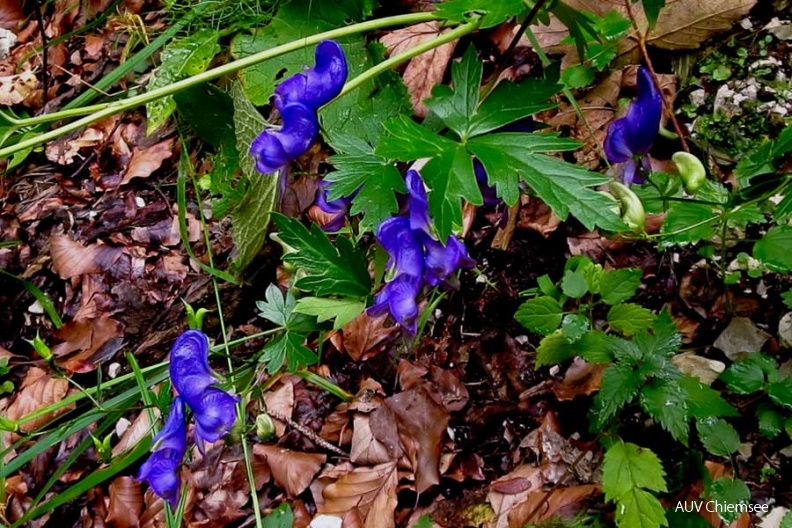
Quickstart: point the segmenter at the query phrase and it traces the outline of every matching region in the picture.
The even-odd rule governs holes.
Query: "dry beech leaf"
[[[285,491],[290,498],[294,498],[307,488],[326,460],[326,455],[322,454],[297,452],[272,445],[255,444],[254,449],[255,454],[265,457],[269,465],[272,476],[276,484]]]
[[[112,455],[115,457],[136,446],[147,435],[151,433],[151,423],[148,412],[140,412],[138,416],[126,430],[121,437],[116,445],[112,449]],[[160,411],[154,406],[153,413],[155,418],[159,417]]]
[[[140,528],[166,528],[165,504],[163,500],[154,494],[149,487],[144,494],[145,509],[139,521]]]
[[[35,93],[38,82],[36,76],[32,71],[28,70],[16,75],[4,76],[0,77],[0,105],[9,106],[17,105],[24,102]]]
[[[384,314],[376,318],[371,318],[366,311],[364,311],[342,329],[343,340],[343,348],[355,362],[365,358],[371,350],[388,337],[395,331],[395,327],[385,327],[384,324],[387,319],[388,315]]]
[[[140,483],[130,477],[123,476],[115,479],[109,486],[109,500],[108,513],[105,520],[111,527],[118,528],[138,528],[140,515],[143,509],[144,501]]]
[[[163,161],[171,157],[173,148],[173,140],[169,139],[156,144],[141,151],[138,147],[134,147],[128,167],[122,178],[121,185],[128,184],[133,178],[146,178],[161,167]]]
[[[403,79],[409,91],[415,114],[420,117],[427,117],[428,109],[423,101],[431,97],[432,88],[442,82],[446,69],[455,49],[457,42],[456,40],[435,48],[411,59],[404,72]],[[448,31],[441,31],[437,21],[431,21],[396,30],[382,37],[379,41],[388,48],[389,55],[393,56],[419,45]]]
[[[544,482],[541,468],[527,465],[521,465],[511,472],[492,483],[488,495],[488,499],[497,517],[492,523],[487,523],[489,528],[505,528],[509,526],[508,516],[514,507],[525,501],[530,494],[541,490]]]
[[[111,268],[122,254],[122,248],[99,243],[84,246],[65,235],[52,235],[49,241],[53,270],[63,279],[68,279],[77,276],[105,271]]]
[[[22,7],[22,0],[0,0],[0,27],[9,30],[13,30],[26,19]]]
[[[95,319],[85,319],[69,321],[56,331],[54,335],[63,342],[53,347],[52,352],[57,359],[58,365],[71,373],[83,373],[93,371],[100,360],[114,353],[122,344],[123,327],[120,322],[104,314],[103,316]]]
[[[375,438],[371,428],[371,422],[378,424],[378,419],[384,410],[391,419],[393,414],[386,407],[382,407],[370,415],[359,413],[355,415],[353,423],[353,433],[350,454],[350,461],[360,465],[375,465],[397,460],[401,457],[403,453],[399,444],[399,437],[395,424],[390,420],[384,419],[381,426],[378,425],[378,434],[382,435],[384,431],[388,438]]]
[[[263,397],[266,405],[266,410],[275,412],[286,417],[291,418],[295,402],[294,395],[294,385],[288,380],[285,381],[279,385],[277,389],[268,391]],[[275,426],[275,435],[279,438],[283,436],[286,430],[287,424],[273,417],[272,419]]]
[[[587,362],[581,358],[576,358],[567,370],[561,383],[554,386],[553,391],[560,401],[567,401],[583,395],[589,395],[598,390],[599,390],[601,381],[605,366],[600,364],[592,364]]]
[[[5,417],[10,420],[15,421],[42,408],[60,401],[67,395],[69,385],[67,380],[51,378],[45,370],[35,367],[31,367],[18,391],[16,398],[7,409]],[[20,425],[20,431],[29,433],[45,425],[60,415],[74,408],[73,402],[56,411],[45,414]],[[12,434],[10,438],[15,442],[18,436]]]
[[[600,492],[600,486],[592,484],[558,488],[552,491],[537,491],[529,493],[525,501],[518,504],[508,513],[508,528],[521,528],[527,524],[539,523],[552,517],[561,511],[572,514],[579,508],[581,502],[592,495]]]
[[[342,517],[352,510],[357,509],[364,520],[363,527],[368,528],[395,528],[394,512],[397,504],[396,489],[398,482],[396,462],[392,462],[370,467],[357,468],[341,477],[335,482],[325,487],[322,493],[324,503],[318,512]]]

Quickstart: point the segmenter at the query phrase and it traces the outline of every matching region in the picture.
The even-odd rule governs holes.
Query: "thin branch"
[[[39,28],[40,35],[42,40],[42,64],[43,70],[42,74],[43,92],[43,102],[45,106],[48,101],[49,76],[48,67],[48,39],[45,31],[45,27],[42,9],[41,0],[35,0],[35,13]]]

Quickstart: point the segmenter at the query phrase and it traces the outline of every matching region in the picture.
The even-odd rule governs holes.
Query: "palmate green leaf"
[[[501,81],[488,97],[482,101],[472,118],[469,125],[468,136],[473,137],[487,133],[524,118],[555,107],[555,103],[547,102],[564,87],[551,78],[545,79],[527,79],[517,84],[510,81]]]
[[[689,431],[687,401],[687,395],[677,383],[656,379],[642,389],[640,400],[643,409],[677,440],[687,446]]]
[[[305,341],[305,336],[295,332],[287,331],[269,341],[262,350],[260,361],[266,365],[267,371],[271,374],[276,373],[286,362],[289,372],[294,372],[299,369],[316,363],[319,357],[311,350],[304,345]]]
[[[275,213],[275,222],[279,230],[279,236],[282,241],[296,250],[283,255],[283,260],[293,264],[307,273],[296,282],[297,288],[315,292],[318,296],[334,295],[354,297],[368,296],[371,290],[371,280],[368,273],[364,252],[356,247],[349,238],[342,236],[336,237],[334,246],[326,235],[316,224],[312,224],[310,231],[297,220]]]
[[[548,156],[542,153],[572,150],[580,146],[577,142],[543,133],[526,134],[512,133],[498,133],[470,139],[467,147],[482,163],[487,171],[490,185],[495,185],[499,195],[509,205],[515,204],[519,196],[518,181],[514,178],[515,174],[524,180],[549,207],[564,221],[571,212],[589,230],[596,226],[611,231],[619,231],[625,229],[623,222],[611,209],[613,202],[610,198],[597,192],[592,188],[606,183],[608,179],[585,169]]]
[[[612,329],[626,336],[630,336],[650,328],[656,316],[649,310],[637,304],[629,303],[622,303],[612,306],[609,311],[606,318],[608,323]]]
[[[616,441],[605,453],[602,469],[602,488],[608,501],[620,501],[632,491],[636,489],[643,489],[658,492],[666,492],[665,472],[660,460],[654,452],[649,449],[643,448],[635,444]]]
[[[753,253],[754,257],[766,264],[784,271],[792,270],[792,226],[784,225],[772,227],[754,246]]]
[[[524,302],[518,309],[515,315],[515,319],[521,324],[532,332],[544,335],[549,334],[557,329],[562,322],[563,312],[563,308],[556,299],[546,296],[542,296]]]
[[[432,92],[432,97],[424,102],[428,108],[434,113],[452,130],[458,134],[460,138],[466,139],[470,134],[470,125],[479,103],[479,95],[483,69],[482,64],[478,59],[475,48],[472,44],[466,51],[460,62],[453,62],[452,67],[452,81],[454,86],[453,90],[445,85],[436,85]]]
[[[643,5],[646,16],[649,23],[650,28],[654,28],[658,18],[660,12],[665,6],[665,0],[641,0]]]
[[[739,435],[736,431],[729,423],[722,419],[710,418],[697,420],[696,425],[700,440],[709,453],[717,456],[728,457],[738,449],[740,441]]]
[[[393,191],[405,192],[403,179],[397,168],[385,158],[375,155],[373,148],[367,143],[357,138],[349,136],[337,136],[331,143],[338,153],[329,159],[336,170],[326,175],[324,180],[332,183],[328,198],[334,200],[343,196],[348,196],[358,190],[358,194],[353,201],[350,211],[352,215],[363,213],[361,224],[362,230],[372,230],[398,210],[398,203]]]
[[[266,301],[259,301],[255,304],[259,311],[258,315],[281,327],[286,327],[294,309],[296,301],[291,292],[286,292],[285,296],[275,284],[270,284],[265,292]]]
[[[439,135],[416,123],[406,116],[401,116],[382,124],[387,134],[376,147],[375,152],[378,156],[403,161],[410,161],[418,159],[438,156],[446,152],[453,152],[457,150],[459,143]]]
[[[600,428],[623,407],[634,399],[638,394],[640,388],[644,381],[643,376],[629,365],[619,362],[609,366],[603,373],[600,391],[595,397],[593,409],[595,427]]]
[[[740,479],[728,477],[722,477],[714,480],[709,489],[709,498],[722,504],[747,505],[750,503],[751,497],[750,491],[746,484]],[[723,521],[728,525],[735,521],[741,514],[737,511],[730,512],[726,511],[719,511],[718,514]]]
[[[277,200],[278,179],[270,175],[262,175],[256,170],[254,158],[249,155],[250,144],[264,129],[265,121],[246,97],[239,83],[233,83],[231,93],[234,104],[234,120],[237,150],[240,154],[239,164],[244,176],[248,178],[250,183],[243,199],[233,213],[232,220],[232,233],[237,252],[234,267],[237,273],[243,272],[259,252],[264,243],[271,214]]]
[[[638,269],[627,268],[604,271],[599,280],[599,293],[603,302],[610,305],[614,305],[622,302],[634,296],[636,291],[641,285],[642,271]]]
[[[481,14],[481,28],[483,29],[495,26],[510,18],[518,15],[523,12],[526,8],[522,0],[447,0],[437,5],[436,14],[442,18],[454,22],[464,22],[471,14]]]
[[[305,297],[298,300],[294,310],[295,312],[313,316],[316,316],[319,323],[333,319],[335,319],[333,329],[339,330],[365,310],[366,304],[364,300],[353,298],[349,298]]]
[[[684,375],[679,379],[679,384],[682,389],[687,395],[687,403],[689,415],[693,418],[699,418],[703,419],[713,417],[733,417],[741,415],[738,411],[721,397],[720,392],[700,382],[698,378],[688,375]]]
[[[205,71],[220,50],[218,41],[220,35],[218,31],[211,29],[201,29],[192,35],[176,40],[166,46],[161,55],[161,65],[152,73],[146,91],[151,91],[168,85],[187,77],[196,75]],[[157,99],[147,104],[146,108],[147,118],[147,131],[149,135],[157,130],[168,118],[176,108],[176,103],[172,95]]]

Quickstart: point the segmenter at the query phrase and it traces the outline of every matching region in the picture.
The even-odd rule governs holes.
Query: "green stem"
[[[354,398],[354,396],[341,388],[337,385],[331,382],[325,378],[307,370],[299,370],[294,373],[309,382],[329,392],[346,402],[351,402]]]
[[[176,93],[184,89],[207,82],[290,52],[319,43],[324,40],[338,38],[392,26],[413,24],[435,20],[439,17],[432,13],[416,13],[373,20],[335,29],[290,42],[223,65],[163,87],[120,101],[108,103],[101,109],[83,118],[35,137],[24,140],[14,145],[0,149],[0,159],[24,149],[31,148],[79,129],[104,118]]]

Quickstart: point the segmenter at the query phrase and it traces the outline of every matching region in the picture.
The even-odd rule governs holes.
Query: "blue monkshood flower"
[[[390,256],[388,267],[393,277],[375,298],[375,303],[368,311],[375,316],[389,311],[394,318],[408,334],[415,334],[418,312],[417,299],[425,280],[431,287],[443,283],[450,284],[449,279],[457,269],[473,267],[474,262],[468,255],[464,245],[451,234],[445,245],[435,238],[432,227],[426,190],[420,175],[412,169],[405,176],[405,184],[408,191],[407,216],[395,216],[382,223],[376,233],[377,240]]]
[[[314,111],[339,95],[346,81],[348,74],[347,64],[344,52],[339,44],[331,40],[319,42],[315,52],[315,66],[303,72],[296,74],[280,83],[275,91],[274,104],[279,111],[287,105],[295,103],[301,104]]]
[[[137,479],[141,481],[146,481],[155,493],[169,503],[172,508],[176,508],[179,502],[180,482],[178,471],[185,454],[187,445],[183,400],[178,396],[172,403],[165,425],[153,441],[154,452],[140,468]]]
[[[315,67],[296,74],[282,82],[275,91],[273,103],[280,113],[283,124],[281,128],[276,130],[265,130],[251,144],[250,152],[256,160],[257,170],[266,174],[277,171],[306,152],[314,142],[319,132],[317,112],[319,108],[340,94],[348,74],[346,59],[343,50],[336,42],[328,40],[320,43],[315,50]]]
[[[204,452],[203,441],[214,442],[228,434],[236,419],[236,408],[235,403],[239,401],[237,397],[231,395],[215,387],[217,380],[208,363],[209,344],[207,336],[199,330],[188,330],[179,337],[171,350],[170,373],[172,384],[191,411],[196,421],[195,442],[200,452]]]
[[[335,200],[328,200],[329,187],[330,182],[321,179],[318,184],[315,201],[320,210],[331,216],[330,220],[322,226],[323,231],[334,232],[339,230],[345,224],[345,217],[348,212],[353,200],[357,194],[357,190],[349,196],[339,198]]]
[[[610,163],[625,163],[623,180],[625,184],[642,183],[644,179],[639,172],[639,162],[642,170],[647,174],[650,169],[649,161],[647,155],[653,144],[659,128],[662,115],[662,96],[656,88],[649,70],[641,66],[638,71],[638,97],[632,102],[626,115],[612,122],[608,129],[607,136],[604,143],[604,150]]]

